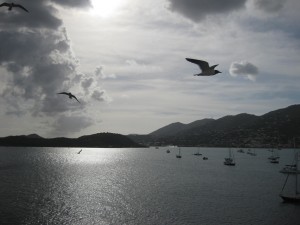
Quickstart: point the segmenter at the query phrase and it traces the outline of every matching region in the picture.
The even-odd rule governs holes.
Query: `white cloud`
[[[115,79],[116,77],[116,75],[114,74],[108,74],[104,73],[104,70],[102,66],[98,66],[95,71],[95,75],[98,76],[99,76],[103,79]]]

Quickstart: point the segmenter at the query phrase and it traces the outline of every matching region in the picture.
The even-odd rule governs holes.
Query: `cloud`
[[[254,0],[254,4],[256,8],[264,11],[268,13],[270,13],[277,12],[283,8],[285,3],[286,3],[286,0]]]
[[[212,15],[224,13],[228,13],[228,12],[242,8],[245,4],[247,0],[222,0],[221,2],[218,0],[168,0],[170,4],[169,5],[169,9],[172,11],[177,12],[195,22],[198,22],[204,20],[207,16]]]
[[[22,4],[25,8],[29,10],[29,13],[24,13],[26,12],[17,9],[11,11],[5,10],[2,8],[0,16],[0,28],[5,28],[7,31],[12,26],[14,31],[18,28],[45,28],[54,30],[61,26],[62,26],[62,20],[57,16],[58,11],[54,4],[59,5],[65,7],[73,8],[84,9],[91,7],[91,0],[23,0]]]
[[[93,80],[86,79],[78,70],[79,63],[72,50],[70,41],[66,30],[62,25],[62,21],[58,16],[56,6],[61,5],[65,7],[75,7],[80,8],[89,6],[90,1],[81,0],[71,1],[62,0],[58,1],[50,0],[25,0],[22,3],[31,13],[22,13],[17,10],[5,11],[0,14],[0,43],[6,43],[1,45],[0,58],[0,63],[1,71],[5,71],[7,75],[1,82],[4,87],[0,91],[0,96],[2,96],[5,103],[6,114],[22,116],[26,114],[30,114],[34,117],[39,116],[53,116],[57,113],[71,112],[82,110],[85,104],[79,104],[56,94],[57,92],[74,90],[76,97],[80,90],[87,91]]]
[[[115,79],[116,77],[114,74],[108,75],[103,72],[103,68],[104,67],[100,66],[98,67],[97,67],[94,73],[90,73],[83,75],[85,76],[80,75],[75,78],[75,79],[80,81],[81,82],[81,86],[83,89],[85,97],[93,99],[97,101],[104,102],[109,102],[113,100],[108,96],[107,91],[102,89],[102,81],[106,79]]]
[[[145,75],[150,74],[152,75],[157,73],[162,72],[162,68],[159,66],[152,64],[154,63],[150,63],[138,62],[137,60],[131,59],[125,60],[126,64],[122,66],[121,72],[124,73],[130,74],[131,77],[133,74],[138,75]]]
[[[81,7],[85,8],[92,7],[91,1],[89,0],[51,0],[51,2],[55,2],[55,3],[66,7],[83,8]]]
[[[254,81],[256,80],[256,76],[258,75],[258,68],[254,65],[249,62],[245,61],[240,61],[242,62],[233,62],[231,63],[229,73],[230,71],[231,76],[237,76],[242,75],[247,76],[248,79]]]
[[[29,10],[29,13],[25,13],[22,11],[17,10],[7,11],[1,12],[0,17],[0,26],[8,30],[11,26],[15,30],[18,28],[42,28],[55,29],[62,25],[62,20],[55,15],[57,11],[53,6],[49,4],[49,1],[42,0],[30,1],[29,0],[22,2],[22,5]]]
[[[107,95],[105,90],[100,90],[102,91],[95,90],[92,95],[92,98],[98,101],[103,102],[103,101],[107,102],[111,101],[111,98]]]
[[[102,66],[98,66],[95,71],[95,75],[103,79],[115,79],[116,77],[116,75],[114,74],[106,74],[105,75],[104,70]]]
[[[93,78],[90,78],[86,79],[81,82],[81,86],[82,86],[86,94],[90,93],[89,92],[89,88],[92,84],[94,80]]]
[[[58,119],[54,121],[53,126],[52,124],[53,128],[52,133],[55,134],[66,136],[66,135],[79,132],[84,129],[92,125],[93,124],[93,120],[90,118],[83,116],[69,116],[63,115],[58,118]]]
[[[66,39],[65,35],[65,31],[60,29],[60,31],[52,32],[45,31],[41,32],[36,30],[31,32],[23,31],[8,32],[4,30],[0,31],[0,42],[5,43],[0,54],[0,66],[4,67],[7,72],[11,74],[6,81],[6,87],[2,94],[7,100],[8,105],[13,101],[8,99],[18,97],[20,103],[25,100],[34,100],[35,105],[28,111],[35,112],[40,109],[42,113],[45,107],[40,103],[50,104],[46,101],[52,98],[50,96],[56,95],[56,92],[71,88],[69,81],[78,73],[77,70],[78,63],[70,48],[69,40]],[[53,110],[57,108],[54,106]]]

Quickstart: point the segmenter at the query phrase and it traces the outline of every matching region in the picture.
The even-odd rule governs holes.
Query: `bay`
[[[223,165],[224,158],[228,156],[228,148],[200,148],[201,156],[195,156],[196,148],[181,147],[182,159],[176,159],[177,149],[164,147],[156,148],[120,149],[83,148],[81,153],[77,154],[81,148],[15,148],[0,147],[0,224],[56,224],[60,225],[67,224],[106,224],[247,224],[295,225],[299,224],[300,206],[291,204],[283,203],[279,195],[286,176],[278,171],[286,164],[291,164],[293,157],[293,149],[284,149],[280,151],[280,164],[270,164],[267,158],[272,154],[266,149],[256,149],[257,156],[253,156],[243,153],[238,153],[233,149],[237,164],[233,168]],[[202,160],[203,156],[207,156],[209,160]],[[171,153],[167,154],[166,149],[171,149]],[[291,182],[288,187],[293,187]]]

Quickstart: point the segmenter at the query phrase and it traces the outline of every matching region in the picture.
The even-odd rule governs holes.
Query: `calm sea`
[[[0,147],[0,224],[22,224],[93,225],[152,224],[159,225],[176,224],[180,225],[191,224],[224,225],[244,224],[300,225],[300,206],[281,202],[279,195],[286,177],[278,171],[286,164],[291,164],[293,159],[293,150],[280,150],[280,164],[270,164],[267,158],[272,154],[265,149],[256,149],[257,156],[252,156],[245,153],[238,153],[233,149],[237,163],[235,167],[223,166],[224,157],[228,157],[228,149],[214,148],[200,148],[201,156],[193,156],[197,148],[182,148],[182,159],[176,159],[177,150],[170,147],[171,153],[166,153],[167,148],[129,149],[94,149],[83,148],[81,154],[76,153],[81,149],[75,148],[10,148]],[[287,184],[292,190],[293,182]],[[202,160],[203,155],[209,160]]]

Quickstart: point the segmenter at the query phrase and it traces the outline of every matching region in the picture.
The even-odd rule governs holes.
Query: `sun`
[[[124,0],[91,0],[92,4],[91,14],[94,15],[103,17],[107,18],[108,17],[114,16],[117,12],[118,9],[124,4]]]

